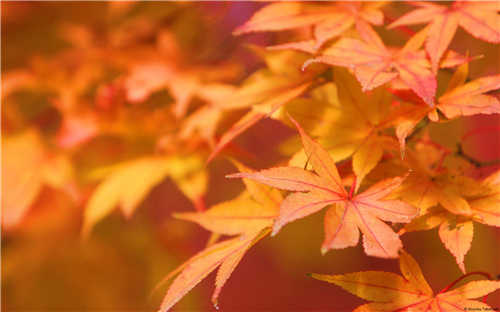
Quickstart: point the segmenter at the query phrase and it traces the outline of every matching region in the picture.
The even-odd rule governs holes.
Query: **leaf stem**
[[[357,176],[355,174],[354,177],[352,185],[349,191],[349,199],[352,199],[353,194],[356,187],[357,180]]]
[[[419,122],[414,129],[411,134],[407,136],[406,140],[407,142],[409,141],[416,136],[429,124],[429,120],[427,116]]]
[[[476,167],[485,167],[500,164],[500,159],[497,159],[489,161],[480,161],[472,157],[464,152],[462,145],[462,143],[457,143],[457,150],[456,155],[460,156],[469,162]]]
[[[492,276],[489,273],[480,271],[473,271],[475,272],[470,272],[466,274],[463,275],[441,290],[438,294],[440,294],[446,292],[451,288],[464,279],[470,276],[475,275],[480,275],[487,278],[489,280],[493,280]],[[486,303],[486,302],[488,295],[485,295],[483,298],[483,302]]]

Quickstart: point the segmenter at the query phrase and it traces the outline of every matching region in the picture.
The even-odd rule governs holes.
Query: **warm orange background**
[[[166,286],[149,299],[150,290],[170,271],[204,247],[209,233],[193,224],[171,218],[172,212],[193,210],[192,205],[169,179],[154,189],[130,220],[126,220],[117,212],[100,223],[87,241],[80,241],[82,207],[73,205],[70,199],[51,188],[45,186],[24,220],[14,231],[2,232],[2,311],[8,311],[119,311],[150,311],[158,307]],[[323,212],[286,226],[276,237],[265,239],[250,250],[223,289],[219,302],[223,311],[350,311],[363,301],[337,287],[305,277],[307,272],[340,273],[367,270],[381,270],[399,272],[397,260],[385,260],[365,256],[361,244],[354,248],[320,254]],[[35,55],[49,56],[67,46],[56,37],[59,29],[69,23],[82,23],[89,26],[102,25],[106,18],[107,3],[47,2],[2,2],[2,73],[24,66]],[[234,38],[230,31],[248,19],[261,3],[219,3],[187,3],[186,7],[208,17],[219,39],[214,45],[218,59],[230,55],[244,65],[247,73],[256,68],[255,58],[242,46],[246,43],[264,44],[276,39],[276,35],[260,34]],[[437,230],[410,233],[401,237],[406,248],[417,259],[434,290],[438,291],[461,275],[453,258],[438,239]],[[496,116],[478,116],[465,120],[458,120],[452,124],[458,136],[476,130],[464,145],[469,153],[482,160],[500,159],[500,118]],[[274,121],[263,121],[237,139],[238,144],[257,157],[249,163],[256,168],[264,168],[280,158],[276,149],[277,144],[294,132]],[[500,274],[500,229],[476,224],[473,245],[465,260],[468,271],[485,271],[495,275]],[[471,78],[499,72],[500,60],[499,48],[479,41],[460,30],[453,42],[453,48],[463,53],[469,50],[471,55],[484,54],[471,68]],[[207,198],[208,205],[230,198],[243,188],[240,182],[223,178],[225,174],[236,171],[226,160],[217,160],[209,165],[210,181]],[[211,311],[210,298],[213,287],[213,273],[175,306],[176,311]],[[494,307],[500,307],[500,291],[487,300]],[[138,3],[142,6],[160,7],[174,5],[168,2]],[[395,44],[405,41],[397,32],[387,41]],[[200,31],[194,24],[186,28],[186,37]],[[390,14],[399,16],[398,5]],[[440,125],[432,129],[439,137]],[[440,137],[444,143],[447,137]]]

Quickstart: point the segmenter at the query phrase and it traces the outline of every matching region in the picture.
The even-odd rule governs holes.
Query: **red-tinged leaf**
[[[276,220],[273,226],[272,236],[276,235],[283,226],[293,221],[317,212],[326,206],[340,201],[340,199],[334,199],[323,196],[325,195],[320,195],[316,192],[311,192],[307,193],[294,193],[287,196],[281,205],[279,216]]]
[[[181,266],[182,272],[178,275],[169,288],[159,310],[163,312],[167,311],[176,303],[188,292],[202,280],[219,266],[220,266],[216,279],[216,286],[212,300],[217,305],[217,299],[221,289],[238,263],[240,262],[241,258],[251,246],[266,235],[268,231],[260,233],[256,233],[238,237],[218,243],[208,248],[196,255]],[[180,268],[174,272],[180,271]]]
[[[439,110],[449,119],[455,118],[461,116],[468,116],[480,114],[496,114],[500,113],[500,101],[496,97],[485,95],[475,95],[475,96],[459,98],[454,101],[446,102],[439,106]]]
[[[455,100],[461,97],[465,97],[477,95],[485,93],[493,90],[500,89],[500,75],[494,75],[477,79],[468,83],[455,88],[441,97],[440,96],[440,101],[448,101]]]
[[[464,258],[471,246],[473,235],[473,223],[470,221],[459,223],[454,225],[450,224],[450,219],[441,224],[439,231],[439,235],[441,240],[445,246],[454,256],[461,271],[465,274]]]
[[[490,293],[495,291],[500,288],[500,281],[481,280],[479,281],[473,281],[466,284],[457,288],[439,295],[440,299],[452,301],[454,300],[467,299],[472,299],[482,297]]]
[[[427,104],[432,107],[434,104],[434,98],[437,87],[437,83],[436,79],[431,71],[427,66],[427,62],[423,60],[426,58],[422,53],[413,52],[413,53],[407,52],[402,60],[395,65],[398,70],[400,79],[421,98]]]
[[[436,15],[440,14],[447,9],[442,6],[436,5],[432,3],[428,2],[425,8],[415,9],[404,15],[389,25],[388,24],[388,28],[391,29],[402,26],[407,25],[412,25],[424,23],[428,22],[433,20]]]
[[[444,53],[447,49],[453,38],[455,33],[458,26],[458,17],[454,14],[442,14],[435,17],[430,25],[428,32],[428,38],[426,42],[426,51],[428,52],[431,59],[432,69],[435,74],[438,70],[440,61]]]
[[[252,179],[261,183],[269,185],[284,190],[304,192],[314,190],[331,194],[337,197],[340,196],[331,190],[327,182],[315,174],[297,167],[277,167],[263,170],[253,173],[237,173],[225,176],[228,178],[245,178]]]
[[[383,198],[390,194],[400,187],[406,177],[398,177],[386,179],[380,181],[373,185],[362,193],[356,196],[357,201],[367,201],[378,200]]]
[[[402,243],[398,235],[394,232],[390,226],[380,220],[372,214],[365,211],[372,211],[373,209],[368,210],[364,207],[353,202],[351,207],[347,206],[356,212],[358,221],[357,222],[358,226],[363,234],[363,246],[366,254],[372,256],[383,258],[398,258],[398,252],[402,247]]]
[[[303,52],[311,54],[315,54],[317,50],[314,40],[305,40],[307,41],[302,41],[269,46],[266,48],[269,50],[294,50]]]
[[[356,22],[356,29],[363,40],[363,41],[367,43],[371,46],[377,47],[380,51],[387,51],[387,50],[381,38],[369,24],[361,20]]]
[[[402,277],[399,275],[394,273],[373,271],[365,271],[363,272],[351,273],[340,275],[331,275],[311,274],[313,278],[331,283],[341,287],[347,291],[363,299],[378,302],[387,302],[398,301],[402,297],[412,297],[416,299],[421,295],[416,289]]]
[[[459,116],[466,116],[478,114],[489,114],[500,113],[500,102],[496,97],[483,94],[493,90],[500,89],[500,75],[496,75],[480,78],[459,86],[451,90],[440,97],[438,107],[448,119],[455,118]]]
[[[402,244],[397,234],[386,224],[378,219],[379,214],[385,220],[408,222],[417,212],[416,208],[397,200],[386,201],[380,198],[388,194],[401,183],[401,178],[390,182],[385,181],[370,190],[366,197],[361,194],[353,196],[354,188],[349,195],[343,187],[334,162],[328,153],[317,143],[310,138],[296,122],[292,120],[296,125],[301,136],[306,154],[314,170],[318,175],[296,167],[281,167],[268,169],[255,173],[242,173],[234,174],[227,177],[250,178],[262,183],[282,189],[299,192],[308,192],[291,194],[281,203],[280,214],[273,227],[273,236],[285,224],[318,211],[324,207],[336,203],[342,203],[345,211],[339,212],[345,216],[350,215],[356,226],[364,233],[364,245],[366,253],[373,256],[388,258],[396,258]],[[334,219],[325,222],[325,226],[333,227],[325,230],[327,236],[323,245],[323,253],[329,248],[343,248],[352,245],[356,234],[352,233],[352,226],[347,234],[342,231],[342,241],[336,241],[337,232],[348,226],[345,219]],[[328,217],[335,217],[330,214]]]
[[[350,68],[356,68],[356,66],[372,66],[376,64],[379,64],[387,58],[388,52],[377,47],[356,39],[346,38],[342,38],[331,47],[330,47],[324,51],[323,55],[309,61],[304,66],[308,65],[311,61],[324,63],[335,66],[340,66]]]
[[[385,221],[395,222],[402,223],[407,223],[409,222],[418,215],[418,209],[415,207],[409,204],[399,200],[394,200],[374,201],[366,202],[356,199],[355,202],[358,207],[370,210],[372,214]]]
[[[305,67],[312,63],[319,62],[334,66],[340,66],[353,69],[355,76],[362,86],[363,91],[367,91],[391,81],[397,78],[401,80],[431,107],[434,105],[434,100],[437,84],[436,80],[430,69],[430,65],[423,51],[413,51],[413,47],[408,46],[406,49],[394,50],[387,50],[377,33],[369,26],[363,27],[362,25],[360,31],[365,41],[347,38],[341,39],[331,47],[325,50],[322,55],[308,61],[303,65]]]
[[[500,9],[499,5],[483,2],[475,2],[455,1],[452,6],[437,5],[432,3],[414,4],[423,7],[410,11],[388,26],[392,28],[404,25],[409,25],[425,23],[429,22],[430,27],[426,44],[426,49],[430,56],[432,63],[433,72],[436,72],[443,56],[454,36],[459,25],[475,37],[489,42],[496,43],[500,42],[500,18],[497,13]]]
[[[310,138],[304,131],[301,127],[295,120],[291,119],[292,123],[293,122],[300,134],[304,148],[306,154],[315,171],[321,177],[328,181],[333,191],[339,194],[348,195],[342,185],[342,182],[337,169],[335,163],[326,150],[325,150],[317,143]]]
[[[423,276],[420,268],[416,261],[408,254],[402,250],[400,260],[400,266],[403,276],[388,272],[371,271],[352,273],[341,275],[333,275],[311,274],[313,278],[335,284],[349,292],[363,299],[373,301],[370,303],[362,305],[355,309],[354,312],[384,312],[407,311],[430,312],[454,312],[459,311],[491,309],[487,304],[469,299],[484,296],[500,288],[500,281],[474,281],[449,291],[444,290],[435,295]]]
[[[250,246],[246,247],[241,249],[241,250],[230,255],[223,261],[219,268],[217,272],[215,283],[215,288],[211,300],[214,306],[218,310],[218,298],[222,289],[222,288],[229,278],[239,263]]]
[[[186,263],[183,270],[173,282],[161,304],[160,311],[167,311],[197,284],[220,265],[224,260],[237,251],[247,246],[249,242],[246,240],[242,240],[238,237],[233,239],[218,243],[203,251],[196,255]]]
[[[353,16],[348,15],[343,12],[340,12],[336,14],[331,14],[328,18],[321,22],[317,24],[314,30],[314,38],[316,39],[315,46],[316,50],[329,40],[338,36],[350,28],[351,28],[355,21]]]
[[[379,25],[383,25],[383,14],[380,8],[385,4],[381,2],[361,4],[359,3],[341,3],[321,5],[305,3],[292,3],[286,2],[271,4],[261,9],[248,21],[243,25],[237,28],[233,33],[237,35],[245,33],[260,31],[277,31],[298,28],[308,26],[313,26],[313,35],[314,41],[311,51],[315,52],[320,49],[323,44],[332,39],[339,36],[356,24],[362,23]],[[291,43],[290,48],[295,49],[298,47],[295,43]]]
[[[362,91],[365,92],[373,89],[383,85],[389,82],[398,77],[398,73],[394,72],[387,72],[387,64],[383,63],[379,64],[373,64],[366,66],[358,66],[354,71],[355,74],[362,87]]]
[[[493,1],[491,2],[458,2],[453,6],[456,8],[458,17],[459,25],[463,27],[468,32],[475,37],[482,40],[493,43],[500,43],[500,18],[497,13],[500,9],[498,2]]]
[[[356,224],[356,217],[352,209],[346,209],[344,203],[339,203],[327,210],[324,219],[324,225],[325,237],[321,247],[321,253],[324,254],[331,249],[342,249],[348,247],[352,247],[357,245],[359,240],[359,230]]]
[[[303,14],[303,5],[299,3],[287,2],[282,2],[280,3],[274,3],[263,8],[253,15],[252,18],[243,25],[234,30],[233,34],[238,35],[252,32],[263,31],[274,31],[297,28],[313,24],[314,23],[323,20],[328,16],[326,13],[320,14]]]

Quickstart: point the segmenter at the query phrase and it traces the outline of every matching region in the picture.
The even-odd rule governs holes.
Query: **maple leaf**
[[[352,156],[353,170],[357,177],[359,186],[365,177],[377,164],[382,158],[385,151],[397,149],[397,145],[391,136],[387,135],[384,130],[392,127],[393,123],[389,118],[391,110],[391,104],[392,98],[391,94],[382,88],[377,88],[368,93],[364,93],[355,79],[346,69],[337,68],[333,71],[334,77],[334,83],[328,83],[311,91],[311,96],[307,99],[297,99],[284,106],[280,117],[283,122],[289,123],[285,116],[289,114],[303,126],[309,134],[318,137],[318,142],[327,150],[334,161],[340,161]],[[302,167],[307,161],[307,155],[302,151],[293,156],[289,164]]]
[[[458,26],[462,27],[473,36],[482,40],[493,43],[500,43],[500,18],[497,13],[500,9],[498,3],[494,1],[490,2],[456,1],[451,6],[439,5],[429,2],[410,2],[420,8],[411,11],[392,23],[387,27],[392,28],[404,25],[412,25],[416,24],[429,23],[428,36],[426,42],[425,47],[431,59],[433,71],[436,72],[440,61],[452,40],[457,30]]]
[[[464,257],[470,249],[473,237],[473,223],[476,222],[491,226],[500,227],[500,211],[498,208],[498,202],[500,198],[500,170],[479,182],[466,177],[462,177],[460,185],[460,189],[468,189],[468,194],[462,195],[455,193],[454,198],[443,201],[439,201],[442,207],[434,207],[430,209],[423,215],[414,219],[404,227],[401,233],[416,231],[429,230],[439,226],[439,236],[444,245],[454,256],[458,265],[462,272],[465,272]],[[468,216],[457,215],[443,208],[443,202],[448,208],[451,203],[460,203],[467,206],[470,211]],[[429,188],[429,192],[436,194],[432,196],[440,198],[437,190]]]
[[[470,205],[472,210],[477,213],[478,217],[477,221],[492,226],[500,227],[500,210],[498,207],[498,203],[500,200],[500,170],[497,171],[481,181],[481,185],[486,191],[483,193],[473,197],[470,201]]]
[[[117,204],[126,217],[130,217],[152,188],[168,177],[172,178],[187,197],[193,201],[196,205],[205,191],[207,179],[201,159],[195,155],[187,157],[176,156],[164,157],[147,157],[108,167],[97,170],[93,175],[107,175],[104,181],[94,191],[85,208],[82,235],[87,236],[94,225],[111,213]]]
[[[451,154],[451,151],[433,142],[426,136],[417,142],[412,150],[408,151],[407,158],[400,164],[405,168],[412,171],[401,187],[397,192],[404,200],[420,208],[421,214],[425,214],[429,208],[438,204],[454,215],[470,216],[472,214],[470,206],[465,198],[466,193],[478,188],[473,186],[473,180],[461,175],[462,168],[469,168],[471,165],[461,158]],[[459,180],[457,176],[462,176]],[[466,190],[470,186],[471,190]]]
[[[213,305],[217,306],[218,297],[223,286],[243,256],[250,247],[268,234],[273,221],[277,216],[282,197],[279,191],[246,179],[243,179],[247,190],[234,199],[220,203],[203,212],[193,213],[177,213],[173,215],[177,218],[195,222],[213,233],[225,235],[239,235],[238,237],[213,245],[196,255],[167,276],[159,285],[167,281],[180,272],[170,287],[164,299],[160,311],[166,311],[172,306],[193,287],[211,272],[220,266],[216,279],[214,292],[212,298]],[[252,172],[252,170],[235,161],[234,162],[241,172]]]
[[[487,304],[473,299],[484,296],[500,288],[500,281],[484,280],[473,281],[451,290],[445,289],[435,294],[425,279],[417,262],[406,251],[401,251],[399,263],[402,275],[389,272],[375,271],[368,271],[338,275],[311,274],[313,278],[334,284],[359,297],[372,302],[358,307],[353,311],[358,312],[411,311],[427,311],[431,312],[464,311],[475,309],[482,310],[493,310]]]
[[[255,232],[271,226],[279,211],[279,206],[283,199],[281,193],[277,190],[247,179],[243,179],[247,190],[239,196],[231,200],[220,203],[205,211],[201,212],[175,213],[174,217],[195,222],[212,232],[225,235],[232,235],[243,234],[249,232]],[[241,172],[250,173],[254,171],[233,160]]]
[[[382,25],[384,18],[382,11],[379,9],[386,3],[380,2],[361,3],[355,2],[341,3],[337,3],[333,5],[320,5],[304,3],[274,3],[264,7],[257,12],[243,25],[238,27],[233,33],[237,35],[254,32],[271,31],[278,31],[310,26],[313,26],[313,40],[289,43],[282,45],[271,47],[275,49],[295,49],[306,52],[315,53],[323,44],[332,39],[341,35],[353,26],[359,27],[361,23],[368,23],[376,25]]]
[[[313,80],[317,76],[318,71],[314,70],[310,73],[305,75],[301,72],[300,67],[307,57],[300,53],[290,51],[280,52],[265,52],[255,49],[260,54],[263,56],[269,68],[257,71],[245,80],[240,88],[234,92],[234,94],[214,105],[223,110],[250,109],[247,113],[238,120],[230,129],[223,133],[208,159],[210,161],[226,146],[239,135],[261,120],[271,115],[286,103],[298,97],[308,90],[311,85]]]
[[[462,116],[470,116],[478,114],[491,114],[500,113],[500,102],[495,96],[484,94],[500,88],[500,75],[495,75],[479,78],[466,83],[466,79],[468,75],[468,63],[464,63],[456,70],[451,79],[446,90],[442,95],[438,97],[435,108],[426,107],[423,102],[418,99],[416,100],[406,96],[403,91],[394,91],[395,95],[410,99],[414,104],[409,106],[407,105],[401,105],[401,109],[395,112],[393,117],[396,128],[396,134],[400,142],[402,152],[404,149],[406,137],[410,134],[418,123],[426,116],[432,121],[438,121],[438,115],[436,109],[443,113],[446,118],[453,119]]]
[[[269,233],[268,229],[263,231],[255,233],[247,233],[235,238],[229,239],[211,246],[191,258],[167,276],[162,282],[167,281],[178,274],[168,290],[166,295],[163,300],[159,311],[163,312],[167,311],[195,286],[208,275],[218,267],[219,267],[216,278],[216,287],[212,299],[215,306],[217,306],[217,299],[221,289],[242,258],[249,248]]]
[[[411,173],[395,194],[420,209],[421,215],[404,226],[400,233],[415,231],[429,230],[439,226],[439,236],[444,245],[455,258],[461,271],[465,272],[464,258],[470,248],[473,237],[473,221],[492,226],[499,226],[497,209],[495,203],[498,182],[494,175],[480,182],[464,175],[466,171],[471,169],[472,165],[458,155],[451,154],[451,152],[424,136],[408,153],[405,161],[400,164],[406,170],[411,169]],[[475,207],[471,204],[477,199]],[[400,162],[402,160],[392,160]]]
[[[430,65],[423,50],[419,50],[423,37],[422,33],[418,33],[407,42],[402,49],[388,49],[374,30],[367,25],[358,29],[363,41],[351,38],[342,38],[333,45],[323,51],[321,55],[305,63],[304,68],[312,63],[319,62],[334,66],[339,66],[352,69],[356,77],[362,86],[363,91],[367,91],[398,78],[419,96],[429,106],[433,106],[437,83],[435,78],[430,69]]]
[[[344,248],[357,245],[359,238],[359,229],[364,235],[364,244],[365,252],[369,255],[387,258],[395,258],[402,244],[395,232],[386,224],[382,220],[394,222],[409,222],[417,213],[416,208],[399,200],[385,200],[384,198],[397,188],[404,179],[399,177],[383,180],[359,194],[354,196],[355,182],[349,193],[344,188],[334,161],[325,150],[305,133],[298,123],[293,120],[301,136],[305,151],[316,174],[297,167],[277,167],[254,173],[241,173],[228,175],[229,178],[248,178],[281,189],[294,191],[282,201],[279,216],[274,223],[272,235],[276,234],[285,224],[316,212],[327,206],[334,204],[325,220],[326,234],[322,247],[322,252],[332,249]]]

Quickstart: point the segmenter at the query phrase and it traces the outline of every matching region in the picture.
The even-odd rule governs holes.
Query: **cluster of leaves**
[[[500,88],[500,74],[468,81],[468,63],[474,59],[448,48],[459,24],[476,38],[500,44],[499,4],[487,3],[456,2],[448,6],[429,3],[411,3],[418,7],[390,24],[389,29],[407,25],[431,22],[412,35],[402,47],[387,47],[371,25],[383,26],[382,8],[388,3],[357,3],[321,4],[284,2],[271,4],[261,9],[247,22],[235,30],[236,35],[253,32],[313,29],[309,36],[298,41],[271,46],[266,49],[283,51],[264,53],[268,68],[258,71],[242,84],[228,101],[229,105],[243,104],[251,110],[222,136],[211,158],[238,135],[264,117],[270,117],[296,126],[302,138],[302,148],[295,139],[288,142],[283,150],[293,153],[288,163],[253,173],[239,164],[240,172],[226,177],[243,179],[248,190],[235,199],[215,206],[204,212],[182,214],[177,217],[195,222],[215,234],[240,235],[240,239],[227,240],[207,248],[180,267],[181,272],[169,289],[161,308],[165,312],[187,291],[219,265],[213,299],[215,305],[221,287],[236,264],[251,245],[268,233],[274,236],[286,224],[329,207],[325,215],[322,252],[358,245],[360,230],[363,235],[363,245],[367,255],[384,258],[401,258],[402,277],[383,272],[364,272],[332,277],[314,276],[336,284],[365,299],[380,302],[362,306],[355,311],[460,310],[469,307],[488,307],[482,303],[470,300],[500,288],[499,281],[473,282],[455,290],[434,296],[413,258],[404,252],[399,236],[410,231],[426,230],[439,226],[439,235],[446,248],[454,255],[461,270],[465,273],[464,258],[471,246],[474,221],[499,227],[499,171],[480,181],[471,178],[474,166],[466,159],[431,140],[426,130],[427,123],[445,121],[464,116],[500,113],[500,103],[497,96],[489,93]],[[251,180],[290,193],[283,199],[263,189],[258,191],[269,197],[264,200],[258,198]],[[445,91],[438,93],[438,73],[442,69],[456,68]],[[335,162],[350,165],[342,179]],[[398,234],[385,222],[404,224]],[[248,237],[242,233],[251,229],[254,233]]]
[[[208,246],[168,275],[163,281],[173,280],[159,310],[167,311],[211,272],[218,268],[212,302],[217,305],[219,293],[247,250],[268,235],[275,236],[284,225],[327,208],[321,252],[357,246],[362,232],[365,255],[382,258],[400,258],[402,276],[385,272],[364,272],[332,276],[316,275],[312,277],[331,282],[370,302],[355,311],[462,311],[470,307],[486,308],[487,304],[470,300],[500,289],[500,281],[478,281],[434,295],[413,258],[404,251],[400,234],[439,227],[439,237],[465,274],[464,258],[472,244],[474,222],[500,228],[500,170],[480,180],[474,176],[478,165],[459,148],[453,150],[434,141],[428,131],[428,126],[465,116],[499,113],[500,73],[469,80],[469,64],[477,58],[452,51],[449,47],[459,25],[477,39],[500,44],[499,2],[456,2],[449,4],[412,2],[410,11],[384,27],[384,10],[391,6],[386,2],[293,3],[283,2],[265,5],[233,34],[287,31],[288,42],[253,50],[266,64],[238,84],[242,68],[230,62],[193,62],[189,56],[180,45],[171,20],[130,18],[115,23],[103,39],[84,26],[71,29],[81,35],[69,37],[74,48],[51,59],[35,59],[29,68],[8,73],[3,81],[4,123],[5,135],[2,156],[3,178],[9,180],[9,189],[2,192],[2,226],[13,229],[26,213],[43,184],[65,191],[85,206],[82,233],[88,236],[93,226],[118,207],[129,218],[151,189],[169,176],[196,207],[196,212],[174,214],[176,218],[195,222],[212,233]],[[206,163],[222,153],[237,158],[240,149],[234,148],[234,139],[266,117],[296,128],[299,133],[279,147],[286,160],[268,169],[256,171],[231,158],[239,172],[226,177],[242,179],[246,189],[235,198],[206,208],[203,200],[208,180]],[[387,47],[379,33],[425,22],[430,24],[413,32],[402,47]],[[17,101],[27,93],[43,98],[44,117],[34,120]],[[78,163],[82,145],[95,152],[94,163]],[[119,157],[105,151],[109,143],[125,150]],[[188,14],[182,3],[165,14]],[[242,117],[227,128],[224,121],[235,113]],[[56,130],[41,126],[48,122],[57,124]],[[221,241],[221,236],[234,236]]]

